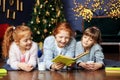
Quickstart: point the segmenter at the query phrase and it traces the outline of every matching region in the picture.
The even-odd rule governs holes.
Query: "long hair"
[[[9,54],[9,52],[10,46],[13,41],[19,41],[23,36],[24,38],[24,36],[26,33],[27,31],[27,34],[32,34],[32,33],[29,27],[27,26],[21,25],[16,27],[12,26],[9,26],[5,32],[2,46],[2,53],[3,57],[7,58]]]

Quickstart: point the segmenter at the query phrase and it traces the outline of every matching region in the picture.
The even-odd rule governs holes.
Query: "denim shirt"
[[[104,54],[103,56],[102,47],[98,44],[94,44],[91,48],[89,53],[86,55],[77,60],[77,63],[82,62],[93,61],[98,63],[102,63],[103,65]],[[79,41],[76,43],[76,47],[75,56],[79,55],[79,54],[84,52],[84,49],[82,45],[81,41]]]
[[[59,56],[59,50],[57,48],[56,41],[54,36],[50,36],[45,39],[43,48],[44,60],[46,64],[46,68],[49,69],[51,68],[49,67],[53,64],[52,59],[56,57],[58,54]],[[75,52],[76,40],[73,38],[72,37],[69,43],[69,44],[66,45],[62,50],[62,55],[69,56],[70,57],[74,57],[75,56]]]

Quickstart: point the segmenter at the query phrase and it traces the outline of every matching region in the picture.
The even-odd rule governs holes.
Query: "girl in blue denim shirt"
[[[70,26],[67,22],[63,22],[59,23],[53,31],[53,35],[52,35],[48,37],[44,40],[43,52],[44,56],[44,60],[46,64],[46,68],[49,70],[60,70],[65,68],[65,65],[62,63],[56,63],[52,62],[52,59],[56,57],[56,56],[60,54],[71,57],[74,57],[75,52],[75,48],[76,40],[74,38],[74,33]]]
[[[76,44],[76,49],[75,56],[80,55],[78,54],[88,51],[90,52],[86,55],[77,60],[77,62],[76,62],[78,67],[80,67],[87,70],[91,70],[92,71],[97,70],[101,68],[102,68],[103,64],[104,66],[103,62],[104,56],[102,50],[102,48],[99,43],[101,42],[101,33],[100,31],[97,27],[93,26],[95,27],[90,27],[86,29],[83,33],[83,35],[80,42],[79,40]]]

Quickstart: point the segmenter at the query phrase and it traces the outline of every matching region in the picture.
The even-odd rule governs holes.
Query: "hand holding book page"
[[[52,61],[58,63],[56,62],[60,62],[66,65],[66,66],[70,66],[69,65],[76,62],[76,60],[89,53],[89,51],[85,51],[87,52],[84,52],[75,57],[76,58],[71,58],[63,55],[59,55],[52,60]]]

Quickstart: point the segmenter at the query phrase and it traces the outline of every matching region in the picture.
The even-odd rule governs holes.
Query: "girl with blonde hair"
[[[4,65],[4,69],[5,68],[8,70],[20,70],[29,71],[33,70],[36,66],[37,60],[37,54],[38,48],[37,43],[33,42],[32,39],[32,33],[29,27],[24,25],[21,25],[16,27],[12,26],[8,27],[5,33],[3,43],[2,49],[2,53],[5,59],[6,57],[7,59],[7,64]]]

